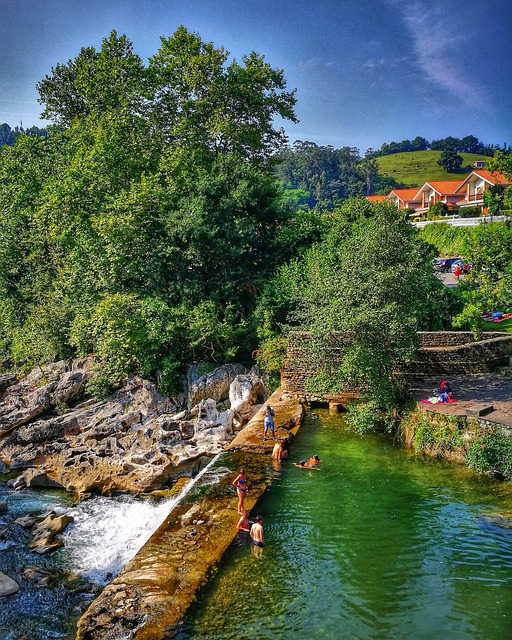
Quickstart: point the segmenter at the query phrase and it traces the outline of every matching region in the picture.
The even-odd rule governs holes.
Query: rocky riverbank
[[[30,487],[59,487],[78,497],[93,493],[111,494],[116,491],[147,492],[172,484],[181,476],[191,474],[205,457],[211,457],[221,450],[255,413],[267,397],[263,381],[256,369],[244,374],[242,365],[227,365],[189,383],[188,396],[181,397],[181,405],[161,396],[150,381],[135,377],[106,401],[96,401],[86,395],[87,384],[94,374],[91,359],[57,362],[43,369],[36,369],[20,381],[8,376],[1,376],[0,441],[0,466],[14,476],[10,481],[15,490]]]
[[[256,369],[246,372],[241,365],[228,364],[202,376],[189,372],[187,387],[182,396],[173,400],[162,396],[149,380],[134,378],[107,400],[97,401],[87,395],[87,385],[95,374],[92,359],[60,361],[34,370],[19,380],[13,375],[0,374],[0,472],[11,488],[18,490],[41,487],[63,489],[76,498],[82,499],[94,494],[114,495],[118,492],[146,493],[181,485],[228,445],[268,398],[264,381]],[[12,526],[26,529],[29,549],[40,556],[62,547],[61,533],[72,520],[68,515],[45,512],[18,519]],[[0,576],[0,595],[12,595],[18,591],[19,584],[3,572]],[[5,544],[9,544],[10,527],[6,526],[0,532]],[[8,500],[1,502],[0,511],[8,512]]]

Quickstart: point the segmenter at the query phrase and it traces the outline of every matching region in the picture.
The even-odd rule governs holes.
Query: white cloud
[[[467,106],[484,110],[487,106],[482,84],[482,77],[477,81],[471,77],[471,69],[462,63],[458,51],[462,42],[471,35],[461,31],[456,17],[461,5],[452,5],[453,13],[448,11],[448,5],[437,0],[387,0],[388,4],[396,9],[412,39],[413,55],[416,64],[428,81],[459,99]]]
[[[329,68],[334,66],[334,61],[326,61],[321,59],[317,57],[311,57],[310,59],[299,61],[299,68],[306,71],[314,69],[322,68],[326,67]]]

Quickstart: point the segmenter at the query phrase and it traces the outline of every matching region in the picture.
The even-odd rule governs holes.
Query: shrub
[[[427,218],[429,220],[433,220],[441,216],[446,216],[448,212],[448,207],[446,203],[439,201],[437,201],[430,206],[428,211]]]
[[[486,430],[486,432],[478,435],[472,440],[467,452],[467,462],[469,467],[480,473],[486,473],[500,477],[507,480],[512,479],[512,439],[506,436],[502,431],[496,430]]]
[[[459,430],[461,426],[458,418],[441,415],[426,415],[417,409],[408,413],[401,422],[400,427],[403,435],[408,429],[412,434],[412,447],[416,453],[432,455],[442,458],[449,452],[462,451],[463,447],[463,440]]]
[[[360,404],[355,404],[350,406],[346,417],[346,423],[349,428],[360,435],[373,431],[381,421],[377,405],[371,402]]]
[[[472,206],[468,207],[461,207],[458,212],[460,217],[461,218],[472,218],[479,217],[481,212],[479,207],[477,206]]]

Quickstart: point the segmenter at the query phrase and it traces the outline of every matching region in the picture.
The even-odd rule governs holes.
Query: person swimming
[[[294,462],[293,465],[299,468],[308,469],[312,469],[321,470],[316,467],[315,466],[316,463],[312,463],[309,459],[308,461],[304,460],[300,460],[300,462],[298,463]]]

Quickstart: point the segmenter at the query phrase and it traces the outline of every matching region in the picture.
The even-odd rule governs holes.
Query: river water
[[[512,490],[510,485],[476,476],[459,465],[417,458],[383,435],[357,436],[346,430],[342,418],[322,411],[311,413],[292,446],[292,461],[318,454],[323,460],[320,471],[299,469],[284,460],[272,485],[257,507],[264,517],[266,545],[260,558],[255,556],[247,538],[239,534],[198,599],[178,635],[178,640],[227,640],[252,637],[262,640],[284,640],[298,637],[331,640],[437,640],[506,640],[512,638],[512,528]],[[0,600],[0,640],[73,638],[77,617],[94,595],[69,592],[58,579],[52,589],[38,588],[22,574],[26,567],[43,568],[57,575],[64,571],[77,572],[92,583],[101,583],[117,573],[156,528],[173,504],[125,497],[92,499],[74,507],[64,494],[46,491],[12,492],[0,484],[0,497],[7,497],[10,513],[0,516],[0,527],[14,528],[15,540],[0,542],[0,569],[22,583],[20,593]],[[25,549],[29,534],[12,523],[19,514],[51,508],[74,513],[75,523],[65,532],[65,548],[49,556],[36,556]],[[200,483],[216,483],[219,472],[211,468]]]
[[[512,494],[510,486],[474,475],[460,465],[417,458],[384,436],[359,437],[347,431],[341,418],[322,411],[310,416],[292,447],[293,461],[316,453],[324,460],[320,471],[298,469],[288,461],[283,462],[278,476],[257,507],[264,517],[266,545],[260,557],[256,557],[248,540],[236,539],[201,595],[177,637],[181,640],[282,639],[290,638],[385,640],[395,639],[428,640],[504,640],[512,638],[512,528]]]
[[[77,620],[99,590],[117,574],[146,542],[180,498],[198,484],[216,484],[223,475],[231,471],[226,468],[215,468],[215,457],[174,497],[163,500],[125,495],[110,497],[99,496],[75,505],[64,492],[47,490],[15,492],[0,482],[0,498],[8,501],[8,514],[0,514],[0,570],[16,580],[21,590],[15,595],[0,599],[0,640],[47,640],[51,638],[71,639],[75,638]],[[14,522],[21,516],[32,513],[43,513],[50,511],[70,514],[75,520],[63,533],[64,547],[47,556],[40,556],[29,551],[27,545],[31,539],[30,533]],[[35,572],[51,578],[48,587],[39,585],[29,576]],[[70,578],[81,578],[81,584],[77,590],[69,589],[76,584]]]

